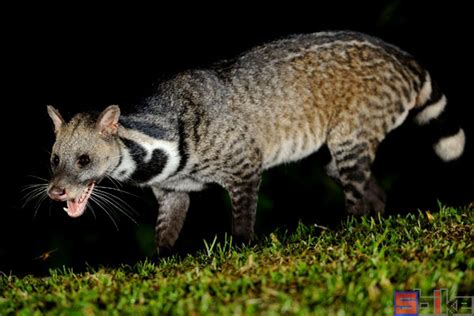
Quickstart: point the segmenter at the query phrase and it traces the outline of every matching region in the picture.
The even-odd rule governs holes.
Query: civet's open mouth
[[[81,216],[84,212],[87,205],[88,200],[92,193],[93,189],[95,185],[95,182],[91,182],[84,190],[80,195],[75,198],[76,199],[67,200],[67,207],[64,207],[64,209],[68,214],[71,217],[75,218]]]

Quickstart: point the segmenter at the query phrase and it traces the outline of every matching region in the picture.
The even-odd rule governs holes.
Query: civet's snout
[[[59,201],[66,201],[67,199],[66,189],[64,187],[53,184],[49,186],[48,193],[49,197],[54,200]]]

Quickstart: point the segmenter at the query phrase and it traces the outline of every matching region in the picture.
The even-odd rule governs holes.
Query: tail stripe
[[[418,97],[417,104],[422,106],[426,104],[431,99],[432,93],[432,87],[430,75],[426,71],[425,80],[421,89],[418,95]]]
[[[424,125],[430,122],[430,121],[439,117],[446,107],[447,101],[446,97],[443,95],[438,101],[425,107],[421,112],[417,114],[415,118],[416,122],[420,125]]]
[[[447,100],[436,82],[431,80],[430,74],[426,71],[425,80],[418,94],[417,102],[415,108],[410,112],[417,124],[425,127],[429,132],[430,138],[433,144],[433,148],[436,154],[444,161],[449,161],[457,159],[461,156],[464,150],[466,138],[464,131],[459,125],[457,118],[451,107],[447,107]]]
[[[462,154],[464,150],[465,144],[465,136],[464,132],[461,127],[458,132],[454,135],[442,138],[434,145],[434,149],[436,153],[442,160],[446,161],[450,161],[459,158]]]

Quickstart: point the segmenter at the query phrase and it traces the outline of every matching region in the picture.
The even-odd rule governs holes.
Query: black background
[[[438,4],[409,1],[395,1],[359,2],[354,4],[335,1],[330,4],[319,2],[304,4],[281,5],[274,3],[262,9],[242,4],[226,7],[193,8],[186,5],[172,9],[162,6],[144,8],[139,12],[126,7],[94,8],[73,8],[57,14],[57,8],[50,8],[50,14],[39,13],[39,8],[18,8],[4,13],[9,17],[3,28],[2,51],[4,84],[2,111],[2,206],[0,210],[0,271],[17,274],[46,272],[48,268],[64,265],[80,270],[88,264],[93,266],[135,262],[154,253],[153,228],[157,207],[149,190],[124,187],[140,197],[126,199],[140,214],[137,226],[121,215],[118,231],[103,212],[98,212],[96,220],[89,212],[79,219],[68,218],[60,204],[44,201],[34,218],[34,203],[22,208],[22,186],[40,181],[28,175],[48,178],[49,150],[54,140],[50,121],[46,113],[46,104],[56,105],[67,120],[76,112],[93,109],[100,110],[109,104],[119,104],[124,111],[152,91],[153,83],[181,70],[205,66],[220,59],[233,57],[257,44],[290,34],[342,29],[350,29],[369,33],[401,47],[414,55],[427,67],[443,89],[466,131],[468,144],[464,157],[458,162],[446,164],[440,162],[431,150],[423,131],[408,124],[393,132],[382,145],[374,168],[377,176],[388,193],[388,214],[403,213],[419,209],[437,211],[437,200],[449,205],[460,206],[474,200],[473,175],[473,146],[469,143],[474,137],[472,118],[474,103],[472,99],[472,25],[468,7],[454,1]],[[261,236],[279,227],[291,229],[299,222],[329,225],[336,229],[343,215],[342,193],[324,174],[320,157],[316,155],[298,163],[276,168],[266,173],[260,195],[257,231]],[[203,247],[202,239],[230,231],[230,206],[224,192],[215,186],[204,192],[193,194],[190,212],[176,250],[180,253],[192,252]],[[50,258],[43,260],[37,257],[48,251],[53,251]]]

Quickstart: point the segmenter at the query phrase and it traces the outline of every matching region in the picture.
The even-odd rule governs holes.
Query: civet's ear
[[[113,135],[117,133],[118,129],[118,123],[120,115],[120,109],[118,105],[110,105],[101,113],[98,119],[97,124],[97,128],[99,132],[103,135]]]
[[[59,111],[52,106],[51,105],[47,105],[47,110],[49,115],[53,122],[54,126],[54,132],[57,133],[65,122],[61,115],[60,115]]]

